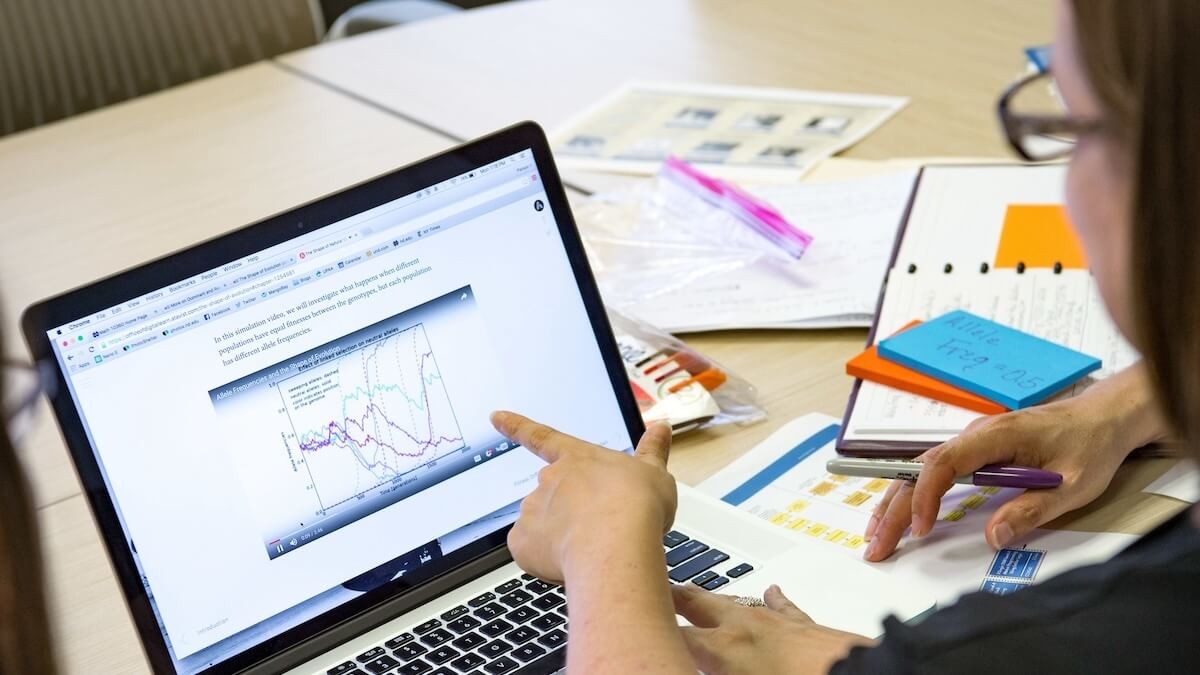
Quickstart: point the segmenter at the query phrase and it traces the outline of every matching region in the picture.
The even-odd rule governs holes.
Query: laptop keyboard
[[[397,635],[345,662],[327,670],[327,675],[543,675],[554,673],[565,667],[568,617],[565,593],[561,586],[522,574]],[[733,562],[727,554],[673,529],[664,536],[668,578],[674,583],[693,583],[707,590],[714,590],[754,570],[751,564]]]

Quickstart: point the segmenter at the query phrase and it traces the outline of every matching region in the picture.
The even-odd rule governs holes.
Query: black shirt
[[[979,592],[963,596],[956,604],[936,612],[918,625],[908,626],[892,617],[884,621],[885,635],[877,648],[856,647],[832,669],[832,673],[1007,673],[1200,673],[1200,536],[1185,510],[1105,563],[1076,569],[1005,597]]]

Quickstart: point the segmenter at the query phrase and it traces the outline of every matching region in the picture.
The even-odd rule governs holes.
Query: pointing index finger
[[[519,443],[544,460],[551,463],[557,461],[565,447],[573,439],[565,434],[515,413],[504,411],[492,412],[491,419],[494,428],[508,438]]]

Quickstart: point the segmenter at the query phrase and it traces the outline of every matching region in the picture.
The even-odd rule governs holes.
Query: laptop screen
[[[446,563],[446,557],[514,521],[519,500],[533,488],[541,461],[493,431],[487,418],[494,408],[512,409],[616,449],[627,450],[631,441],[532,151],[524,150],[311,231],[299,226],[294,238],[50,329],[49,336],[175,665],[183,674],[202,671],[399,577]]]

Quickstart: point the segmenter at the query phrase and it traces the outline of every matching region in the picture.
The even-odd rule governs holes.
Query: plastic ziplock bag
[[[626,306],[680,289],[704,277],[758,264],[794,262],[802,256],[812,237],[786,221],[772,208],[732,184],[708,176],[672,157],[654,179],[619,192],[595,195],[574,210],[588,250],[588,256],[606,298],[613,305]]]
[[[647,422],[660,421],[669,422],[675,435],[696,429],[733,423],[748,424],[765,418],[765,412],[756,405],[757,391],[753,386],[715,361],[699,353],[674,336],[608,306],[607,310],[626,371],[643,417]]]

